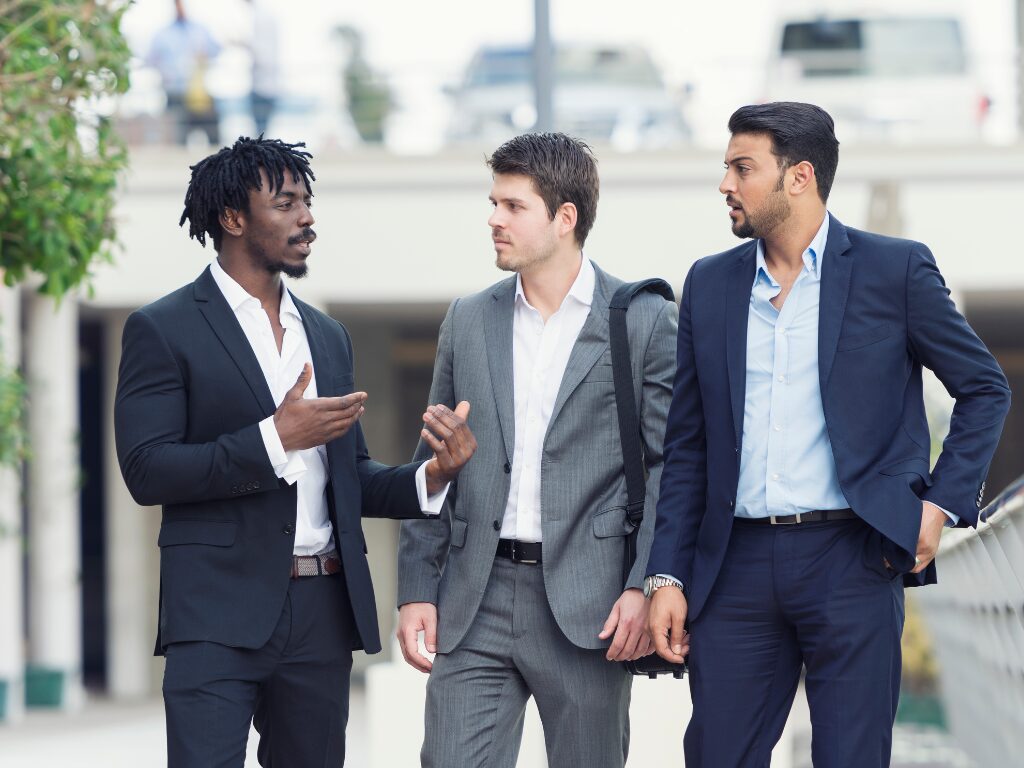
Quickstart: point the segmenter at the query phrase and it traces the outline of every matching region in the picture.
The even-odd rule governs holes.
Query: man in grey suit
[[[630,677],[619,662],[651,652],[641,588],[651,541],[662,463],[662,442],[675,365],[676,305],[650,293],[637,295],[627,316],[635,390],[648,473],[645,514],[638,541],[638,556],[624,589],[622,577],[627,533],[626,492],[615,406],[608,326],[609,300],[621,282],[583,258],[582,247],[595,219],[599,188],[596,161],[587,146],[565,134],[526,134],[504,144],[487,161],[493,173],[491,228],[498,268],[517,274],[482,292],[453,302],[441,327],[430,401],[450,406],[464,399],[474,404],[468,420],[479,444],[475,461],[467,466],[449,492],[442,524],[403,523],[399,557],[399,638],[407,663],[431,675],[427,687],[426,734],[421,756],[423,766],[504,768],[516,765],[526,703],[533,694],[543,723],[550,766],[622,767],[627,756]],[[424,416],[432,431],[443,437],[443,427],[433,424],[432,405]],[[423,631],[426,651],[437,654],[432,663],[419,650],[418,633]]]

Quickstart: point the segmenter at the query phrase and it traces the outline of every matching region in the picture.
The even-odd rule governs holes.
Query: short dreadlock
[[[297,149],[306,146],[304,142],[289,144],[276,139],[263,139],[262,134],[257,138],[240,137],[231,148],[225,147],[189,168],[192,172],[179,225],[189,221],[189,235],[205,247],[206,234],[211,236],[215,250],[219,251],[223,233],[219,219],[225,208],[249,212],[249,190],[260,190],[262,186],[259,169],[263,168],[269,180],[272,194],[283,186],[285,171],[290,172],[294,182],[303,179],[307,193],[312,194],[310,182],[316,180],[309,164],[311,153]]]

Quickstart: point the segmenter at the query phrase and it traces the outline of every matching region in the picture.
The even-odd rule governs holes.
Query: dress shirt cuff
[[[268,456],[277,477],[283,479],[290,485],[295,483],[306,470],[306,466],[298,451],[285,452],[273,421],[273,416],[269,416],[258,424]]]
[[[417,470],[415,476],[417,495],[419,502],[421,511],[425,514],[432,515],[439,515],[451,484],[447,483],[442,490],[433,495],[428,495],[426,480],[426,461]]]
[[[939,509],[946,515],[948,519],[945,523],[945,527],[955,527],[959,523],[960,517],[955,514],[950,512],[944,508],[931,502],[928,503],[931,503]]]
[[[657,576],[670,580],[672,582],[680,588],[680,590],[684,590],[684,585],[680,580],[669,574],[659,573]]]

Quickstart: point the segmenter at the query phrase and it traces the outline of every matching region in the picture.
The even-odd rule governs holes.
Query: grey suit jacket
[[[468,420],[479,447],[450,490],[440,522],[403,521],[400,540],[398,604],[428,602],[438,605],[438,650],[445,654],[458,646],[476,616],[491,570],[509,490],[514,441],[513,313],[516,281],[513,276],[482,292],[453,302],[441,327],[429,402],[452,406],[464,399],[472,404]],[[590,313],[570,354],[543,444],[541,495],[544,581],[550,606],[561,630],[576,646],[593,649],[609,645],[597,637],[616,599],[623,591],[624,536],[630,531],[626,518],[626,490],[616,414],[609,343],[608,302],[621,281],[596,268],[595,291]],[[675,369],[677,306],[646,292],[634,298],[627,319],[636,397],[648,474],[645,513],[638,541],[638,556],[626,586],[641,587],[653,533],[662,466],[662,446]],[[421,443],[416,455],[426,459],[430,451]]]

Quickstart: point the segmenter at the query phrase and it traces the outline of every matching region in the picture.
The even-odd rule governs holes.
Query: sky
[[[393,123],[393,150],[411,152],[434,150],[447,117],[448,101],[441,87],[455,84],[475,48],[486,43],[522,43],[531,39],[534,0],[508,0],[499,4],[474,0],[442,0],[432,3],[398,0],[263,0],[277,15],[285,53],[284,72],[288,92],[316,94],[329,101],[339,99],[331,74],[342,66],[343,56],[331,30],[346,23],[363,31],[370,65],[385,74],[398,95],[400,109]],[[725,135],[724,121],[736,106],[758,100],[763,95],[766,64],[778,40],[779,20],[789,14],[817,15],[824,6],[834,15],[893,6],[873,0],[733,0],[728,3],[703,3],[681,0],[631,0],[625,3],[595,3],[590,0],[549,0],[552,32],[554,39],[608,43],[638,43],[645,46],[661,69],[668,87],[681,98],[700,143],[714,144]],[[1004,127],[1014,124],[1013,55],[1013,0],[900,0],[899,13],[954,11],[963,20],[968,51],[987,92],[994,98],[993,115]],[[207,24],[223,39],[241,43],[248,37],[248,3],[243,0],[192,0],[185,5],[192,17]],[[135,49],[143,53],[152,34],[173,15],[171,0],[138,0],[126,15],[124,29]],[[237,76],[223,77],[217,86],[224,95],[246,88]]]

